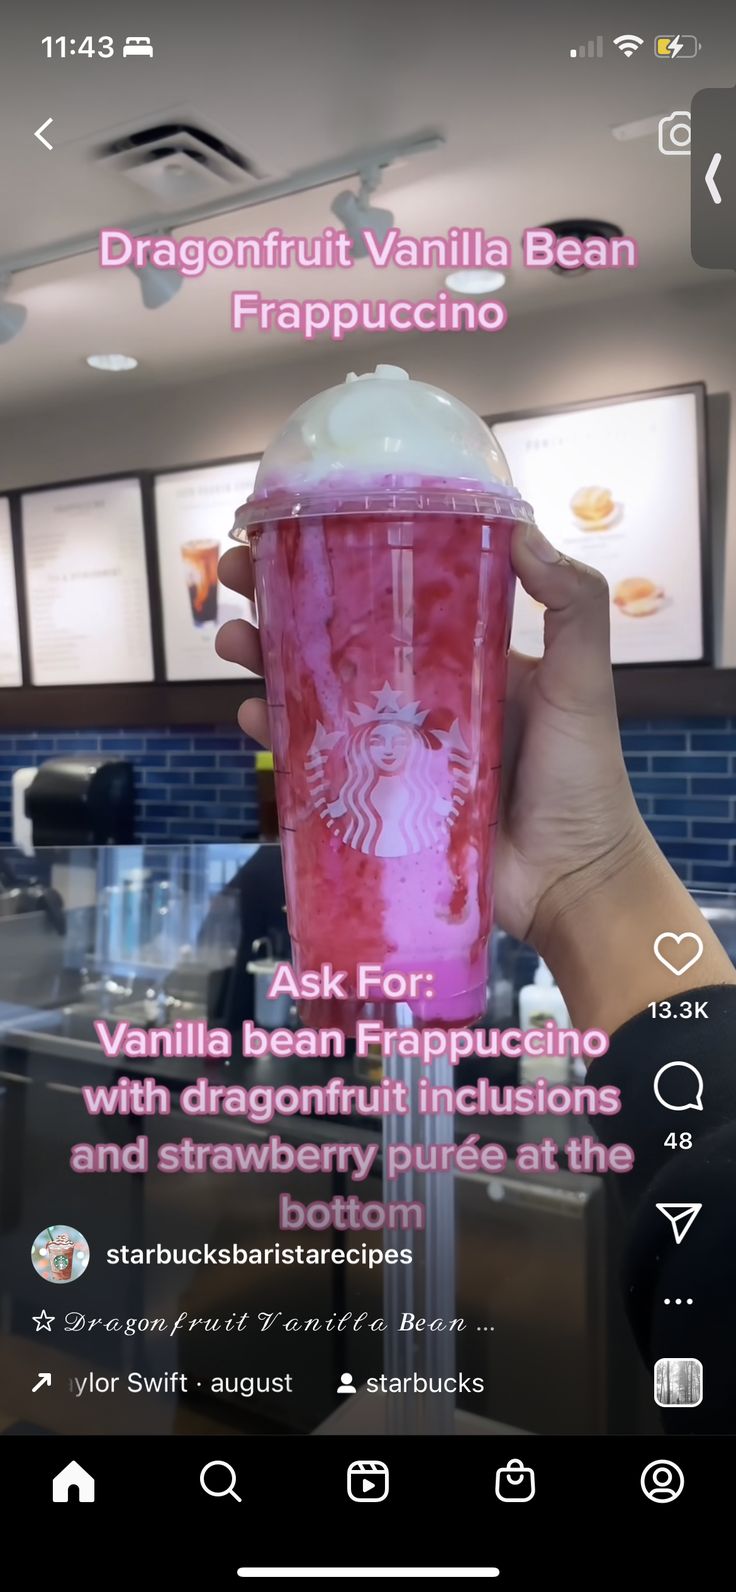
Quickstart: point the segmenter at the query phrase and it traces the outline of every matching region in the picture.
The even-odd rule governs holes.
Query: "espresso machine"
[[[96,892],[96,847],[107,843],[122,844],[133,840],[134,810],[134,770],[130,763],[101,754],[80,754],[47,760],[35,770],[19,769],[13,777],[13,839],[16,851],[0,858],[0,1007],[50,1006],[60,996],[70,925],[94,907]]]
[[[129,762],[102,754],[81,753],[51,759],[41,764],[25,792],[25,812],[31,824],[33,848],[48,847],[69,847],[131,844],[134,839],[134,769]]]

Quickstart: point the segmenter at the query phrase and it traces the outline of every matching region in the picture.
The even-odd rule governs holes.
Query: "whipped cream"
[[[349,374],[344,384],[326,390],[298,408],[263,458],[255,485],[255,497],[277,486],[301,487],[381,477],[466,481],[507,490],[511,484],[507,463],[489,428],[468,406],[434,386],[411,380],[407,372],[399,367],[379,364],[374,371],[361,375]]]

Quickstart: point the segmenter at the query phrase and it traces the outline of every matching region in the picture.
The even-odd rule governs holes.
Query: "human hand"
[[[215,648],[219,656],[263,676],[263,666],[259,630],[247,621],[238,619],[228,621],[220,627],[215,640]],[[218,578],[225,587],[252,601],[254,597],[254,581],[250,551],[247,545],[237,545],[227,550],[219,561]],[[265,746],[271,745],[266,702],[259,698],[249,698],[242,703],[238,713],[238,722],[243,732]]]
[[[545,606],[545,654],[539,660],[510,653],[502,798],[496,853],[495,906],[497,922],[513,936],[531,941],[555,974],[576,1025],[596,1025],[610,1032],[649,1003],[700,984],[734,982],[734,968],[692,898],[667,863],[638,813],[621,752],[609,649],[609,594],[601,575],[559,554],[533,526],[518,524],[512,536],[511,555],[516,574],[531,597]],[[652,954],[653,941],[662,930],[696,933],[703,941],[703,956],[684,977],[670,973]],[[222,626],[215,645],[221,657],[262,674],[258,629],[240,619]],[[224,585],[250,599],[255,594],[249,549],[237,546],[224,555],[218,572]],[[251,698],[242,703],[237,717],[244,732],[266,745],[270,742],[266,702]]]
[[[574,905],[650,841],[633,798],[621,748],[610,658],[609,623],[610,603],[607,583],[599,573],[558,553],[534,525],[516,524],[511,543],[512,566],[526,592],[545,607],[543,656],[538,660],[510,652],[502,796],[495,878],[496,915],[501,926],[520,939],[542,940],[553,918]]]
[[[628,781],[620,745],[609,655],[609,600],[606,582],[595,572],[561,557],[535,528],[519,524],[512,538],[512,558],[516,573],[530,596],[545,604],[545,656],[539,661],[510,653],[503,797],[497,848],[495,884],[496,914],[502,927],[519,938],[534,937],[535,926],[568,894],[578,896],[618,854],[639,843],[643,829]],[[258,630],[240,619],[223,625],[215,644],[220,656],[258,672],[263,671]],[[225,553],[218,572],[223,583],[246,597],[253,597],[253,576],[249,549],[240,546]],[[269,744],[267,706],[253,697],[242,704],[239,714],[240,727],[256,740]]]
[[[499,922],[517,936],[531,940],[554,973],[574,1022],[580,1027],[595,1025],[611,1032],[651,1002],[702,984],[733,983],[735,970],[685,886],[673,872],[641,818],[632,794],[621,749],[610,660],[608,587],[601,575],[559,554],[534,526],[518,525],[512,539],[512,563],[525,590],[545,607],[545,651],[539,661],[512,654],[496,883],[496,909]],[[682,976],[655,959],[652,945],[661,931],[698,935],[702,943],[701,958]]]

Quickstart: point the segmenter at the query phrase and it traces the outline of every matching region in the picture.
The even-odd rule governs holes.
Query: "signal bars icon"
[[[571,59],[602,57],[604,40],[600,34],[596,39],[592,39],[578,47],[570,49],[569,54]]]

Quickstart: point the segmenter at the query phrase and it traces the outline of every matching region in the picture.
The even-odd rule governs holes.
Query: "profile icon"
[[[337,1390],[338,1395],[346,1395],[353,1394],[357,1392],[351,1372],[341,1374]]]
[[[670,1503],[679,1497],[683,1491],[685,1478],[681,1468],[671,1461],[657,1460],[649,1464],[642,1473],[641,1478],[642,1491],[649,1500],[656,1503]]]
[[[39,1276],[52,1283],[66,1283],[75,1281],[84,1273],[89,1262],[89,1245],[81,1232],[75,1228],[63,1225],[48,1226],[38,1234],[32,1245],[31,1257],[34,1268]]]

